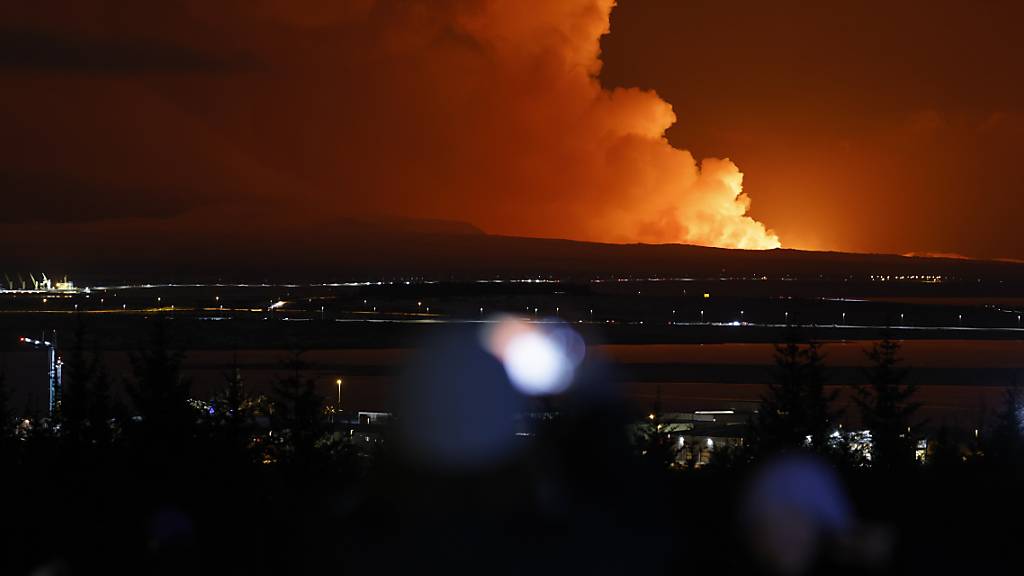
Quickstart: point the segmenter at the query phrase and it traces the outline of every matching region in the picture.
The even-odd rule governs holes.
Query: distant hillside
[[[12,272],[38,270],[69,275],[80,282],[95,279],[142,279],[154,281],[229,280],[311,281],[409,277],[440,279],[502,278],[536,276],[566,278],[621,277],[791,277],[804,279],[878,275],[935,275],[1024,285],[1024,264],[1000,261],[788,250],[750,251],[672,244],[608,244],[567,240],[488,235],[469,224],[436,220],[377,219],[373,220],[345,219],[319,222],[299,230],[268,224],[256,229],[240,224],[226,224],[211,232],[183,235],[87,236],[64,242],[41,243],[38,238],[30,239],[31,250],[12,250],[0,256],[0,269]]]
[[[418,219],[387,216],[367,219],[364,222],[379,226],[386,230],[403,233],[436,234],[463,235],[484,235],[483,231],[469,223],[460,221],[437,219]]]
[[[566,240],[495,236],[474,237],[471,241],[446,235],[418,236],[415,241],[378,244],[378,259],[368,261],[353,253],[339,254],[353,271],[361,269],[372,274],[416,274],[463,277],[485,276],[624,277],[791,277],[804,279],[880,275],[899,276],[922,275],[1014,282],[1024,281],[1024,265],[1010,262],[944,258],[910,257],[896,255],[801,251],[784,249],[764,251],[727,249],[675,244],[607,244]]]

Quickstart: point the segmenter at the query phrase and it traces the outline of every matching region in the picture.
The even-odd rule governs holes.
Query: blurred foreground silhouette
[[[193,573],[291,574],[440,572],[625,574],[736,573],[756,574],[943,573],[956,569],[1008,572],[1015,539],[1012,527],[1022,508],[1015,489],[1023,475],[1019,393],[1012,388],[994,423],[973,434],[944,429],[922,445],[912,395],[899,362],[899,343],[886,338],[867,352],[873,363],[857,396],[864,430],[843,431],[834,397],[824,393],[827,357],[817,344],[801,342],[798,335],[777,347],[775,382],[741,437],[731,442],[687,436],[687,428],[661,410],[660,398],[643,414],[631,413],[615,383],[623,380],[600,358],[588,357],[578,336],[563,324],[498,319],[484,328],[452,328],[422,344],[397,388],[391,413],[357,418],[317,395],[300,353],[283,361],[284,375],[269,396],[247,394],[238,370],[226,374],[223,390],[208,401],[192,399],[166,321],[154,321],[151,334],[133,358],[128,404],[112,396],[107,371],[79,333],[67,358],[66,383],[60,411],[16,416],[0,374],[0,452],[4,531],[1,560],[4,574]]]

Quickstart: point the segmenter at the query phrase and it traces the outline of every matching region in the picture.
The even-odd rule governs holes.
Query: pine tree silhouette
[[[943,472],[947,472],[963,463],[959,445],[953,436],[953,432],[948,425],[944,424],[939,428],[935,434],[934,441],[930,447],[928,459],[928,465],[933,469]]]
[[[284,368],[290,372],[287,376],[279,379],[274,386],[273,420],[275,429],[281,433],[283,452],[285,459],[301,465],[309,465],[314,461],[318,442],[324,437],[326,430],[323,412],[323,398],[316,393],[314,382],[304,374],[311,367],[302,358],[302,352],[295,352],[284,364]]]
[[[141,418],[141,429],[146,440],[160,444],[164,448],[173,445],[181,445],[188,439],[195,421],[195,411],[188,405],[189,382],[181,376],[181,365],[184,359],[184,353],[171,348],[166,321],[163,317],[158,317],[153,323],[150,337],[141,350],[130,356],[133,378],[128,387],[127,391]]]
[[[1024,437],[1022,437],[1022,425],[1024,425],[1024,391],[1016,381],[1005,390],[1003,406],[996,416],[996,422],[983,444],[985,461],[1000,469],[1018,471],[1024,468]]]
[[[825,386],[827,379],[821,345],[815,342],[802,343],[797,332],[790,332],[786,342],[775,345],[773,381],[768,385],[768,392],[762,399],[761,406],[751,423],[751,450],[762,453],[786,449],[809,448],[818,451],[827,451],[829,444],[829,434],[838,414],[831,408],[838,392],[826,393]]]
[[[73,344],[66,358],[64,373],[64,387],[61,405],[61,413],[65,439],[75,443],[82,440],[84,427],[88,418],[90,399],[90,389],[96,373],[96,358],[86,353],[86,342],[87,334],[84,320],[78,315],[76,321]]]
[[[226,456],[243,460],[249,460],[249,442],[251,437],[256,409],[254,400],[246,394],[242,376],[235,360],[231,371],[225,374],[225,388],[211,400],[213,433],[220,447],[226,452]]]
[[[90,400],[88,406],[88,438],[95,446],[109,446],[113,440],[111,422],[113,415],[111,407],[111,391],[110,382],[105,363],[97,361],[95,365],[95,374],[89,396]]]
[[[911,400],[916,391],[916,383],[906,381],[909,370],[903,367],[900,355],[901,344],[885,332],[882,339],[865,352],[871,364],[863,373],[868,384],[855,386],[855,400],[861,412],[863,425],[870,431],[872,439],[872,467],[887,470],[896,470],[908,467],[915,462],[915,443],[911,430],[911,418],[921,405]]]
[[[14,420],[10,405],[11,394],[7,382],[6,369],[0,365],[0,458],[6,457],[9,450],[13,448],[11,444],[15,435]]]

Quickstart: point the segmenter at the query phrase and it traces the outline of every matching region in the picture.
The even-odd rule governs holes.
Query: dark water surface
[[[748,411],[755,405],[771,378],[773,347],[763,343],[725,343],[721,344],[619,344],[590,346],[587,357],[605,359],[613,368],[610,376],[621,385],[625,398],[639,409],[646,409],[659,393],[665,410],[735,409]],[[1024,378],[1024,342],[1012,340],[912,340],[904,342],[903,356],[911,372],[909,378],[920,385],[918,400],[924,403],[923,416],[935,421],[974,426],[984,413],[998,408],[1005,387]],[[314,349],[301,354],[309,366],[305,373],[331,403],[337,402],[336,378],[343,378],[342,403],[346,410],[388,410],[390,392],[413,348]],[[188,350],[183,368],[197,398],[207,398],[224,385],[225,377],[237,366],[250,392],[269,392],[274,381],[288,372],[282,365],[293,353],[282,349],[249,349],[245,350]],[[41,350],[21,349],[4,351],[2,360],[15,394],[13,405],[16,410],[30,403],[39,411],[46,405],[46,354]],[[845,405],[850,385],[863,382],[864,352],[871,341],[840,341],[825,344],[830,384],[841,391],[840,403]],[[128,351],[106,351],[101,354],[116,390],[132,376]]]

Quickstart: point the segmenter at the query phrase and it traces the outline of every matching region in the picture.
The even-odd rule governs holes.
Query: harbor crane
[[[38,292],[42,293],[51,292],[62,292],[67,293],[84,291],[88,293],[89,289],[79,290],[72,281],[68,279],[67,275],[63,275],[63,279],[51,278],[44,273],[40,273],[38,279],[34,273],[29,272],[27,281],[21,273],[16,273],[16,280],[6,273],[4,273],[5,284],[0,285],[0,291],[9,290],[13,292]]]

